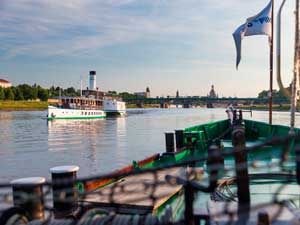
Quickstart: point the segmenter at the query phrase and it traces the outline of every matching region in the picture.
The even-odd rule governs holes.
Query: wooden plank
[[[114,181],[114,179],[110,178],[108,179],[104,179],[89,181],[84,183],[84,191],[92,191],[102,187]],[[155,154],[142,160],[137,162],[138,167],[142,167],[158,159],[160,155],[159,154]],[[129,165],[119,170],[116,170],[109,175],[116,176],[123,173],[127,173],[133,170],[134,169],[133,165]]]
[[[126,206],[129,211],[132,205],[133,212],[139,208],[154,211],[167,201],[174,195],[180,191],[182,187],[181,185],[172,185],[168,184],[165,180],[165,176],[168,175],[177,176],[182,175],[185,169],[181,168],[172,168],[156,172],[156,175],[149,173],[129,176],[122,179],[114,183],[100,189],[85,197],[83,201],[98,203],[104,207],[109,207],[113,206],[117,207]],[[159,183],[159,185],[154,185],[155,183]]]

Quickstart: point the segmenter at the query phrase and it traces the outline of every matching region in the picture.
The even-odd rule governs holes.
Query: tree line
[[[42,101],[47,101],[49,97],[50,98],[52,97],[56,97],[60,95],[65,96],[80,96],[80,90],[75,90],[75,88],[71,87],[64,89],[59,87],[55,87],[53,86],[48,89],[35,84],[31,86],[27,84],[22,84],[14,87],[6,88],[0,87],[0,100],[34,100],[39,99]]]
[[[115,91],[109,91],[108,90],[107,95],[115,97],[121,97],[123,99],[131,99],[140,98],[144,98],[146,97],[136,95],[136,94],[131,93],[127,92],[121,92],[119,93]]]
[[[277,90],[273,90],[272,93],[272,98],[274,99],[278,99],[285,100],[283,99],[289,100],[289,98],[285,96],[282,92],[283,91]],[[262,91],[258,94],[258,98],[263,99],[268,99],[269,97],[269,92],[268,90],[264,90]]]

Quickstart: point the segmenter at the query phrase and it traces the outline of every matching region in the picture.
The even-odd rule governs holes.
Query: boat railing
[[[50,106],[55,106],[56,108],[65,109],[69,109],[86,110],[103,110],[103,106],[97,106],[85,105],[81,105],[71,104],[73,105],[67,104],[62,105],[60,104],[53,104]]]
[[[293,196],[283,199],[278,198],[280,194],[288,184],[300,184],[300,147],[296,145],[291,149],[291,143],[300,143],[300,134],[274,137],[251,147],[246,147],[243,135],[245,135],[243,127],[239,125],[232,127],[233,149],[224,151],[218,142],[211,143],[207,155],[200,155],[147,168],[139,167],[139,163],[133,164],[133,170],[126,169],[122,172],[106,174],[82,178],[77,178],[74,173],[65,176],[52,174],[52,180],[30,185],[26,183],[0,183],[0,194],[2,206],[0,219],[1,223],[12,215],[21,215],[28,220],[38,219],[42,220],[33,224],[92,224],[93,220],[97,224],[114,224],[118,221],[123,224],[199,224],[201,220],[207,223],[216,218],[223,219],[229,224],[233,223],[244,224],[251,219],[251,215],[255,212],[257,224],[268,224],[267,221],[274,221],[280,217],[283,211],[287,211],[292,215],[298,215],[298,208],[291,205],[295,199],[299,200],[299,196]],[[271,200],[262,204],[251,204],[250,182],[272,181],[278,181]],[[270,146],[280,146],[280,156],[278,160],[265,165],[258,165],[248,160],[247,155],[259,153],[265,148]],[[219,209],[210,211],[205,208],[199,208],[195,202],[196,196],[207,193],[218,203]],[[177,198],[182,197],[184,212],[182,216],[175,219],[173,209],[168,208],[167,204],[174,204],[174,197],[170,198],[170,192],[176,191]],[[102,186],[92,190],[86,189],[84,185],[91,182],[102,182]],[[176,156],[169,152],[158,156],[162,161]],[[224,160],[231,156],[234,160],[234,165],[230,167],[225,165]],[[249,168],[259,168],[264,171],[272,171],[261,173],[249,173]],[[285,165],[293,162],[296,166],[288,171]],[[200,169],[196,165],[206,163],[206,170]],[[236,185],[236,192],[230,189],[231,185]],[[42,191],[38,192],[38,185],[42,186]],[[197,151],[194,149],[186,149],[184,151]],[[61,219],[61,223],[57,222],[54,218]],[[288,155],[294,155],[294,158],[289,158]],[[278,169],[275,173],[272,168]],[[153,215],[154,211],[159,217]],[[164,212],[159,211],[164,207]],[[265,211],[271,206],[271,210]]]

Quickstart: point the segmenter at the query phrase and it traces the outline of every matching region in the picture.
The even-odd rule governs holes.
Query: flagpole
[[[273,85],[273,52],[274,40],[273,36],[274,30],[274,0],[272,0],[271,20],[271,32],[270,49],[270,82],[269,99],[269,123],[271,126],[272,122],[272,103]]]
[[[290,134],[293,135],[295,134],[294,128],[295,124],[295,115],[297,103],[297,96],[299,81],[299,55],[300,51],[299,34],[299,0],[296,0],[296,4],[295,19],[295,44],[294,63],[294,69],[293,73],[294,73],[292,89],[291,108],[291,117]]]

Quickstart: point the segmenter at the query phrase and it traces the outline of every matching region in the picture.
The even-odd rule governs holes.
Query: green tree
[[[25,84],[21,84],[23,85],[19,85],[17,88],[21,89],[20,90],[23,94],[24,99],[26,100],[30,100],[33,99],[31,100],[37,99],[38,95],[38,88],[36,87],[30,87],[32,86]]]
[[[4,88],[0,87],[0,100],[4,100],[5,99],[5,95]]]
[[[63,91],[63,95],[70,96],[74,96],[72,97],[78,96],[81,94],[77,92],[79,91],[76,91],[74,87],[70,87],[64,90]]]
[[[14,100],[14,93],[12,88],[6,88],[5,91],[5,100]]]
[[[138,96],[137,95],[126,92],[121,92],[123,93],[119,93],[119,97],[120,96],[124,99],[137,98]],[[139,98],[141,98],[140,96]]]
[[[262,91],[258,94],[258,98],[268,98],[268,91],[264,90]]]
[[[57,91],[56,93],[56,88],[53,86],[51,86],[49,90],[49,96],[52,97],[58,96]]]
[[[17,86],[15,89],[15,100],[24,100],[24,97],[22,92]]]
[[[108,94],[113,96],[118,95],[116,91],[109,91],[107,92]]]
[[[30,99],[34,100],[38,98],[38,88],[35,86],[33,86],[31,90],[31,98]]]
[[[283,95],[283,93],[279,90],[280,91],[274,90],[273,89],[272,94],[273,99],[288,99],[287,97]],[[268,90],[264,90],[262,91],[258,94],[258,98],[267,99],[269,98],[269,94],[268,96],[269,91]]]
[[[49,95],[48,90],[44,89],[40,87],[38,87],[38,98],[43,101],[47,101],[49,97]]]

